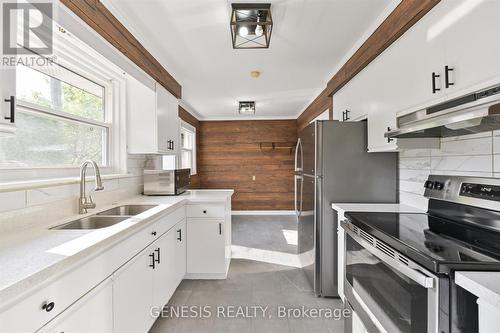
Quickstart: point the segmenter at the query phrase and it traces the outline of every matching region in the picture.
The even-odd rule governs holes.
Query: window
[[[101,166],[109,166],[109,141],[111,125],[105,111],[105,87],[56,63],[45,67],[26,67],[19,64],[16,69],[17,89],[17,106],[16,123],[17,131],[15,136],[0,138],[0,168],[76,167],[88,159],[95,160]]]
[[[196,174],[196,129],[192,126],[186,123],[182,122],[181,127],[180,135],[181,145],[180,144],[181,150],[180,155],[182,168],[191,168],[191,174],[194,175]]]

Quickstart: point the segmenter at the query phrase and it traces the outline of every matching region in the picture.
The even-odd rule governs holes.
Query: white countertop
[[[347,212],[379,212],[402,213],[426,213],[418,208],[402,204],[393,204],[353,203],[332,203],[332,209],[333,209],[343,214]]]
[[[460,286],[476,296],[480,299],[500,309],[500,272],[469,272],[455,272],[455,282]]]
[[[116,203],[112,205],[101,206],[89,213],[84,215],[74,215],[62,220],[45,222],[41,221],[39,227],[0,236],[0,298],[3,304],[19,296],[33,287],[48,280],[69,268],[76,263],[98,253],[113,244],[122,240],[156,220],[158,216],[166,214],[190,202],[224,202],[233,194],[234,190],[194,190],[178,196],[137,196]],[[93,215],[101,211],[125,204],[155,204],[159,206],[109,227],[95,230],[50,230],[48,228],[72,221],[78,218]]]

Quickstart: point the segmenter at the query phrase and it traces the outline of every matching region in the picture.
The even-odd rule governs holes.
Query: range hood
[[[397,122],[398,128],[385,133],[385,137],[390,138],[432,138],[447,137],[470,134],[500,129],[500,85],[495,87],[480,91],[427,108],[397,118]]]

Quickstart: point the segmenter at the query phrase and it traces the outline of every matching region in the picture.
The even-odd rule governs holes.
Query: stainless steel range
[[[425,196],[429,198],[428,212],[424,214],[386,213],[348,213],[342,226],[346,232],[345,265],[345,293],[348,304],[355,312],[369,332],[406,332],[473,333],[478,331],[477,298],[454,283],[454,271],[500,271],[500,179],[459,177],[431,175],[425,185]]]

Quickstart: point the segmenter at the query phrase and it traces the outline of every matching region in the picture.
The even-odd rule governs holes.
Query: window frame
[[[179,137],[182,135],[182,131],[183,129],[192,133],[193,133],[194,138],[193,143],[193,148],[191,149],[187,149],[182,146],[182,143],[180,146],[180,164],[182,167],[182,153],[183,151],[187,151],[191,152],[191,175],[196,175],[197,173],[197,160],[196,155],[197,151],[196,150],[197,132],[195,127],[188,123],[182,120],[181,119],[181,123]]]
[[[100,166],[101,174],[105,175],[120,174],[125,174],[127,170],[126,131],[126,84],[124,71],[100,54],[65,30],[56,25],[54,29],[54,56],[58,64],[93,82],[104,87],[103,103],[104,121],[95,120],[54,110],[28,102],[16,100],[17,112],[35,113],[45,116],[61,118],[67,120],[107,128],[107,145],[105,154],[106,158],[106,166]],[[21,181],[73,177],[78,176],[75,172],[80,166],[55,166],[40,166],[8,168],[0,168],[0,181]]]

